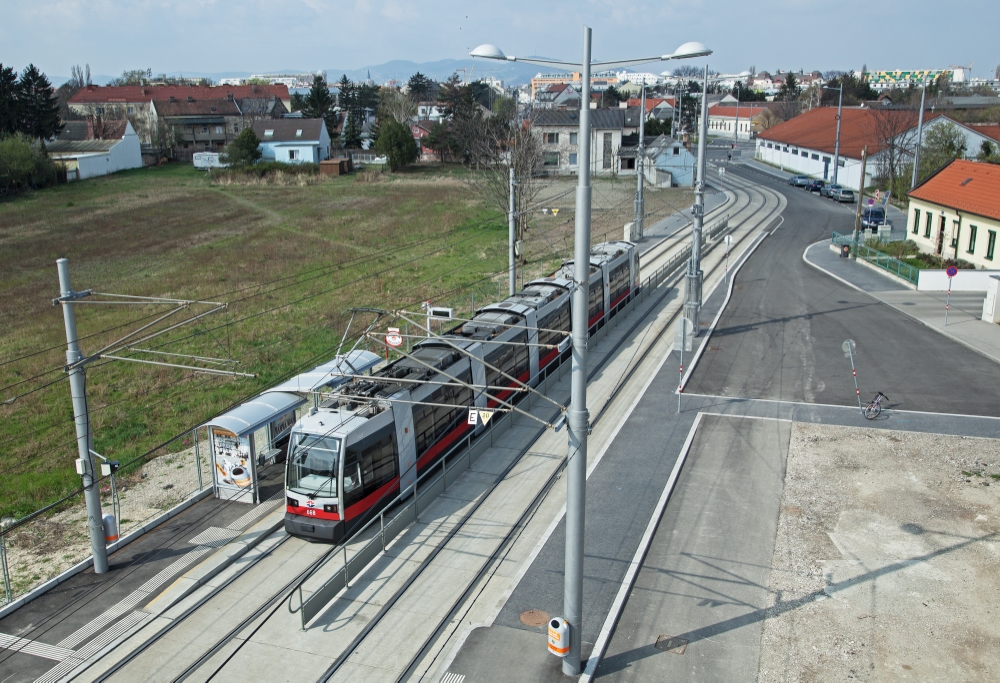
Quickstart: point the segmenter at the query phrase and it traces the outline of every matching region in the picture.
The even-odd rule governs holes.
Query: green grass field
[[[77,453],[68,382],[64,373],[65,341],[62,312],[50,302],[59,293],[55,259],[67,257],[75,290],[227,302],[229,309],[141,345],[167,352],[236,359],[240,371],[258,374],[256,378],[224,378],[168,368],[100,359],[88,366],[88,391],[96,451],[126,463],[288,375],[334,357],[353,306],[414,307],[426,299],[470,313],[473,293],[478,307],[506,291],[506,217],[479,199],[460,166],[419,166],[400,174],[362,173],[345,177],[291,178],[280,184],[224,184],[186,165],[174,164],[64,185],[0,201],[0,514],[21,516],[54,501],[81,485],[73,465]],[[550,272],[572,253],[574,178],[557,178],[539,195],[538,206],[560,208],[559,214],[534,212],[525,238],[526,278]],[[90,354],[149,321],[163,307],[76,305],[82,352]],[[593,242],[621,238],[623,222],[631,220],[635,178],[594,180]],[[690,189],[647,191],[648,224],[691,203]],[[157,452],[173,452],[191,445],[184,438]],[[206,309],[197,306],[176,316],[177,321]],[[373,319],[368,315],[354,324],[352,335]]]
[[[0,514],[23,515],[80,486],[72,463],[77,457],[68,383],[61,369],[66,357],[62,312],[50,303],[58,289],[55,259],[68,257],[74,289],[227,302],[229,309],[143,345],[166,351],[240,360],[239,370],[259,374],[255,379],[224,378],[153,366],[99,360],[88,367],[88,388],[96,451],[126,462],[300,368],[332,357],[343,334],[349,306],[391,307],[431,299],[440,304],[457,304],[467,312],[472,289],[481,303],[497,291],[495,282],[482,280],[505,266],[507,229],[504,217],[473,198],[458,169],[415,171],[397,176],[346,176],[277,185],[220,185],[189,166],[179,164],[133,171],[31,193],[0,202],[0,400],[17,399],[0,407]],[[76,305],[83,353],[93,352],[144,323],[163,307]]]

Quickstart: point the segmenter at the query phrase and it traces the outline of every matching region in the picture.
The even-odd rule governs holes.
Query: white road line
[[[594,676],[597,667],[610,641],[612,633],[623,609],[636,577],[641,568],[662,515],[690,449],[694,437],[700,424],[703,414],[699,412],[695,419],[672,471],[637,549],[630,564],[589,658],[584,673],[579,679],[580,683],[590,683]]]
[[[36,679],[35,683],[56,683],[64,678],[89,658],[120,636],[144,620],[152,617],[143,613],[136,612],[129,615],[101,634],[83,648],[73,653],[58,665],[47,672],[41,677]]]
[[[58,646],[48,644],[2,633],[0,633],[0,649],[6,649],[57,661],[62,661],[74,653],[72,650]]]

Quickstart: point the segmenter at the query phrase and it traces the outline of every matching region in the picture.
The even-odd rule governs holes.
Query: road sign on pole
[[[403,342],[403,339],[399,332],[399,328],[395,328],[389,327],[385,337],[385,341],[388,346],[395,348],[401,346]]]
[[[950,295],[952,284],[952,280],[958,273],[957,267],[953,266],[949,266],[946,271],[946,274],[948,278],[948,287],[946,299],[946,308],[944,325],[947,326],[948,322],[948,315],[950,307]]]

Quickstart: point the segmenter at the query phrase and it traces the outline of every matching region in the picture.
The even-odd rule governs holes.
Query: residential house
[[[651,118],[655,118],[661,121],[672,119],[674,114],[675,97],[646,97],[646,108],[647,122]],[[642,101],[640,97],[630,97],[627,101],[627,106],[632,107],[639,107]]]
[[[542,146],[544,172],[555,174],[575,174],[579,172],[578,164],[579,142],[578,137],[580,112],[576,110],[543,110],[538,112],[531,125],[533,134],[537,136]],[[621,171],[618,153],[624,136],[637,134],[640,113],[638,108],[623,107],[591,110],[590,171],[592,175],[616,175]]]
[[[983,269],[997,269],[1000,264],[1000,254],[997,250],[997,236],[1000,231],[1000,165],[960,160],[954,160],[908,193],[909,203],[907,222],[907,237],[916,243],[922,251],[949,259],[961,259]]]
[[[647,156],[652,163],[645,164],[646,168],[656,169],[656,185],[665,185],[679,187],[694,187],[697,162],[695,155],[680,141],[662,134],[652,145],[647,145]]]
[[[738,139],[747,140],[752,139],[761,131],[760,118],[763,112],[770,108],[758,103],[734,104],[720,103],[708,108],[708,121],[709,135],[733,138],[735,133]]]
[[[129,119],[143,144],[151,144],[156,133],[156,119],[153,114],[153,102],[168,102],[172,99],[177,102],[232,101],[238,105],[245,125],[254,120],[278,118],[290,110],[290,96],[286,85],[200,86],[153,85],[149,86],[98,86],[90,85],[77,92],[67,103],[71,111],[82,116],[101,117],[105,119]]]
[[[440,160],[440,153],[432,149],[428,145],[428,140],[433,128],[439,122],[427,119],[416,121],[410,125],[411,131],[418,146],[421,161],[436,161]]]
[[[76,122],[45,147],[48,155],[65,174],[68,181],[85,179],[143,166],[141,146],[137,133],[128,121],[107,121],[91,120],[88,132],[82,132],[80,122]]]
[[[867,148],[868,160],[866,168],[865,187],[869,186],[885,167],[889,156],[894,154],[899,169],[912,156],[916,138],[917,113],[911,110],[884,108],[845,108],[842,113],[837,183],[855,190],[859,189],[862,150]],[[760,133],[757,138],[756,158],[785,170],[832,181],[837,125],[837,107],[817,107]],[[924,135],[936,125],[954,124],[966,137],[966,155],[971,158],[979,152],[982,142],[990,137],[935,111],[924,116]]]
[[[436,102],[420,102],[417,106],[417,120],[441,121],[445,118],[444,105]]]
[[[253,123],[253,129],[259,140],[264,160],[291,163],[318,163],[330,157],[330,138],[323,119],[281,119],[270,121],[257,121]]]
[[[569,84],[574,85],[578,92],[582,91],[582,75],[580,71],[570,73],[546,74],[540,74],[531,79],[531,99],[536,100],[539,92],[555,84]],[[599,72],[591,74],[591,92],[603,91],[612,85],[618,86],[619,82],[618,76],[613,72]]]
[[[196,100],[189,98],[180,101],[172,97],[165,100],[154,100],[150,108],[150,117],[155,129],[161,123],[165,125],[173,142],[175,158],[182,161],[191,161],[194,153],[209,151],[221,152],[226,145],[233,141],[245,125],[240,108],[234,100]]]
[[[580,93],[573,85],[564,83],[553,84],[538,93],[536,107],[540,109],[566,109],[579,108],[580,97]]]

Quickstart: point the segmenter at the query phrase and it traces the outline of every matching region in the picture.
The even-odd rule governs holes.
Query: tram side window
[[[345,509],[358,502],[365,496],[372,493],[396,476],[398,463],[395,430],[392,426],[359,443],[349,447],[346,452],[344,468],[344,499],[342,505]]]
[[[440,386],[423,401],[428,404],[447,404],[445,405],[424,405],[414,409],[414,422],[416,449],[418,454],[422,454],[438,440],[456,426],[466,415],[463,411],[448,406],[466,407],[473,404],[472,390],[462,387]],[[462,382],[471,383],[471,370],[467,369],[453,375]]]
[[[486,367],[487,384],[493,386],[507,386],[514,382],[508,376],[516,378],[528,370],[528,351],[525,345],[527,338],[527,331],[523,331],[513,337],[510,341],[515,343],[498,344],[485,357],[485,362],[504,372],[507,376],[489,367]]]
[[[604,304],[602,283],[599,279],[596,283],[592,283],[590,287],[589,298],[589,303],[588,320],[592,320],[597,315],[603,311]]]
[[[560,330],[569,331],[570,327],[570,313],[568,301],[562,306],[545,317],[538,324],[539,329],[538,338],[540,344],[553,344],[557,345],[564,339],[564,335],[557,332],[547,332],[542,330]],[[541,352],[543,353],[551,351],[546,349]]]
[[[609,277],[610,283],[610,292],[611,290],[610,300],[614,301],[622,296],[629,289],[629,265],[627,261],[612,272]]]

